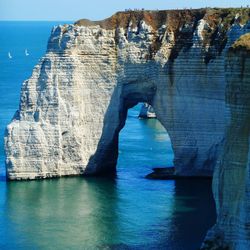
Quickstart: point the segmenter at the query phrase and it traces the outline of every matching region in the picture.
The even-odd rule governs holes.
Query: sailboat
[[[9,51],[8,54],[9,59],[12,59],[12,56]]]
[[[25,51],[25,55],[28,56],[29,56],[29,54],[26,48]]]

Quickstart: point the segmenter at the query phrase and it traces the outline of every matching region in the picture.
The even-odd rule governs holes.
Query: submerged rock
[[[173,167],[167,167],[163,168],[154,168],[152,173],[151,173],[147,175],[146,174],[146,178],[151,179],[156,179],[163,180],[174,179],[175,173],[175,168]]]
[[[146,176],[147,179],[164,180],[170,180],[187,179],[210,179],[213,178],[209,176],[205,176],[189,175],[187,176],[183,175],[179,175],[175,173],[175,167],[166,167],[164,168],[153,168],[153,172],[147,175]]]

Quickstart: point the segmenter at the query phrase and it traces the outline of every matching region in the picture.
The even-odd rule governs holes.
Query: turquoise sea
[[[166,166],[172,166],[173,154],[169,138],[165,130],[157,120],[139,120],[137,116],[140,108],[140,104],[129,110],[126,124],[120,134],[119,141],[119,149],[118,172],[116,178],[85,178],[79,177],[27,182],[6,182],[5,175],[3,142],[4,130],[18,108],[21,83],[30,76],[34,66],[45,52],[48,38],[53,25],[66,22],[0,22],[0,189],[0,249],[126,249],[156,249],[179,250],[194,250],[198,249],[207,231],[213,224],[215,220],[215,209],[209,180],[194,180],[160,181],[148,180],[143,177],[150,172],[153,167]],[[28,50],[29,56],[25,55],[24,49]],[[12,58],[7,57],[10,51]]]

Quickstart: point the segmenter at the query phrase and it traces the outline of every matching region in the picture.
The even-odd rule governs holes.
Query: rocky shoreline
[[[152,168],[153,172],[145,176],[147,177],[144,177],[148,179],[161,180],[171,180],[188,179],[212,179],[212,177],[210,176],[189,176],[179,175],[175,174],[175,167],[160,167],[158,168]]]

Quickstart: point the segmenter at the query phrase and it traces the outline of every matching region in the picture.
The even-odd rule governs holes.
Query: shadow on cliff
[[[119,122],[118,126],[114,127],[114,123],[112,119],[116,119],[110,115],[113,108],[117,108],[117,97],[119,97],[119,91],[120,91],[119,87],[115,87],[111,97],[110,102],[106,111],[103,122],[103,126],[100,140],[99,140],[96,151],[89,159],[88,165],[86,167],[84,174],[84,176],[103,176],[116,177],[116,167],[118,156],[118,147],[119,133],[122,128],[125,124],[127,113],[124,109],[120,110],[121,103],[120,99],[118,110],[113,114],[119,116],[118,118]],[[105,141],[109,141],[111,142],[108,144],[103,145]],[[113,138],[110,140],[110,136]]]
[[[115,87],[113,92],[107,109],[104,118],[102,132],[100,140],[99,140],[96,152],[91,156],[88,164],[84,173],[85,176],[89,175],[102,176],[116,176],[116,167],[118,158],[119,138],[119,134],[122,128],[125,126],[128,110],[136,105],[140,102],[152,103],[152,100],[154,97],[156,89],[152,80],[148,77],[143,76],[142,79],[138,79],[131,81],[129,81],[125,84],[120,84]]]

